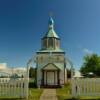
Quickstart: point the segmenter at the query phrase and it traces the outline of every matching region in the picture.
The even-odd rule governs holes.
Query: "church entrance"
[[[48,71],[47,74],[47,85],[54,85],[55,83],[55,75],[53,71]]]
[[[42,80],[41,85],[44,86],[55,86],[59,85],[59,78],[60,70],[53,64],[47,64],[47,65],[43,67],[42,72]]]
[[[42,84],[40,85],[45,86],[56,86],[60,84],[59,81],[59,70],[42,70]]]

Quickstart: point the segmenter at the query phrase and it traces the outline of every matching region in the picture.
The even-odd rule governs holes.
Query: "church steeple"
[[[48,25],[49,23],[49,28],[54,28],[54,21],[52,17],[49,18],[49,22]]]
[[[54,30],[54,21],[52,17],[50,17],[48,23],[49,24],[48,27],[48,31],[43,38],[49,37],[48,38],[50,37],[54,38],[52,37],[56,38],[60,38],[59,37],[55,31]]]
[[[53,50],[60,49],[60,39],[56,32],[54,30],[54,21],[52,17],[50,17],[49,20],[48,25],[49,23],[48,27],[48,31],[42,39],[42,49],[46,50],[48,49],[51,50],[49,49]]]

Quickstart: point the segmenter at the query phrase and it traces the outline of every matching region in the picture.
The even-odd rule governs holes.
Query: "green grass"
[[[71,90],[70,83],[66,83],[68,84],[65,84],[65,86],[61,88],[56,89],[56,93],[57,93],[58,100],[64,100],[72,98],[71,94]]]
[[[39,100],[40,97],[43,90],[43,89],[34,88],[30,88],[29,91],[29,96],[28,100]],[[5,97],[0,97],[0,100],[26,100],[24,99],[17,98]]]

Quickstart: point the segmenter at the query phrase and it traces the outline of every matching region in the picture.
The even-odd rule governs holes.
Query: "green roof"
[[[46,37],[47,38],[52,37],[56,38],[60,38],[59,37],[56,33],[52,27],[51,30],[50,28],[46,34],[45,33],[44,39]]]
[[[59,38],[59,37],[55,31],[54,30],[54,22],[52,18],[53,17],[50,17],[49,22],[49,27],[48,31],[43,38],[49,38],[50,37]]]

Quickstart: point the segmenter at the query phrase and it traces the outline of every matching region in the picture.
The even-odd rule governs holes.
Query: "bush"
[[[36,81],[32,82],[29,82],[29,88],[37,88],[37,86]]]

